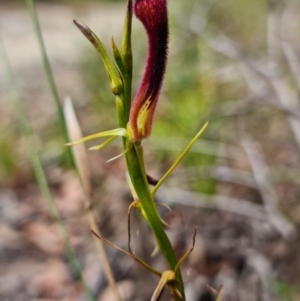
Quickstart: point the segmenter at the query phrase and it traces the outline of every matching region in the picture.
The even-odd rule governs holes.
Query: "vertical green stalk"
[[[142,208],[146,215],[145,217],[152,231],[161,250],[169,265],[170,269],[174,270],[178,261],[171,243],[162,226],[160,217],[155,205],[149,186],[145,169],[143,155],[143,150],[140,142],[136,142],[136,143],[123,139],[125,149],[127,150],[125,154],[128,171],[133,185],[141,204]],[[119,115],[123,113],[118,110],[120,128],[121,127],[126,127],[129,119],[129,113],[131,101],[132,71],[131,35],[132,13],[132,1],[128,0],[127,14],[125,24],[125,28],[123,36],[121,55],[127,72],[124,78],[124,92],[119,95],[118,97],[123,103],[125,110],[125,120]],[[177,275],[177,288],[183,297],[185,296],[181,274],[179,268]],[[181,300],[178,296],[173,298],[177,301]]]
[[[54,79],[50,63],[48,57],[41,30],[34,2],[34,0],[25,0],[32,20],[35,32],[37,38],[41,53],[45,72],[47,80],[51,93],[56,105],[57,114],[65,143],[67,143],[69,140],[67,129],[65,121],[62,107]],[[70,148],[66,148],[67,157],[70,164],[74,167],[74,162]]]
[[[135,142],[134,147],[130,147],[126,154],[126,158],[128,170],[132,183],[139,199],[141,203],[142,208],[146,215],[146,219],[155,237],[160,249],[167,261],[171,270],[174,270],[176,266],[178,261],[175,254],[174,250],[171,244],[169,239],[164,230],[150,190],[145,170],[143,156],[143,148]],[[179,268],[177,275],[177,288],[184,297],[184,289],[181,274]],[[179,297],[179,299],[175,298],[175,300],[181,300]]]
[[[8,80],[17,111],[20,123],[20,126],[26,139],[27,147],[30,159],[36,179],[40,188],[45,201],[50,213],[52,217],[56,222],[65,245],[67,251],[67,255],[70,261],[72,267],[74,271],[79,277],[83,285],[87,295],[89,301],[96,301],[90,289],[87,285],[84,279],[79,261],[75,252],[71,244],[69,239],[68,234],[63,224],[57,208],[50,191],[43,168],[37,152],[35,146],[32,135],[28,120],[23,106],[21,97],[18,91],[14,78],[12,70],[9,63],[8,58],[4,49],[2,42],[0,38],[0,49],[2,53],[6,67],[8,76]]]

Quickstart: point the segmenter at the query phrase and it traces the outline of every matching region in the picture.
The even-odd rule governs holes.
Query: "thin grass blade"
[[[37,37],[38,43],[42,57],[43,64],[47,81],[53,98],[56,106],[57,115],[59,122],[63,135],[64,141],[67,142],[69,141],[67,131],[66,124],[64,118],[62,106],[59,97],[56,85],[54,79],[51,67],[44,42],[40,25],[38,18],[34,0],[25,0],[32,20],[36,37]],[[74,162],[72,157],[71,150],[67,149],[66,150],[68,162],[74,167]]]
[[[0,51],[4,59],[8,80],[8,84],[12,93],[12,97],[14,101],[20,123],[20,127],[25,138],[29,157],[38,184],[42,194],[51,216],[55,220],[65,245],[65,246],[70,263],[76,275],[78,275],[83,285],[87,295],[87,300],[92,301],[96,301],[90,289],[85,281],[79,261],[69,239],[68,234],[63,224],[59,213],[49,188],[43,168],[39,156],[37,152],[32,134],[22,101],[14,79],[13,73],[8,60],[1,38],[0,39]]]

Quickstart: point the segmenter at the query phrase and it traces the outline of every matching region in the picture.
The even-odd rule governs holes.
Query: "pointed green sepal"
[[[74,23],[84,35],[94,46],[98,52],[102,59],[110,80],[111,89],[114,94],[118,95],[122,93],[124,88],[122,80],[120,75],[113,61],[110,57],[106,49],[100,40],[96,35],[90,28],[83,24],[75,20],[74,19]]]
[[[126,149],[120,154],[108,160],[107,163],[108,163],[117,159],[121,157],[126,154],[129,149],[128,148]]]
[[[95,146],[89,148],[89,150],[100,150],[107,146],[110,143],[118,137],[116,136],[112,136],[103,143],[99,145]]]
[[[188,152],[193,145],[201,135],[204,131],[208,125],[208,122],[206,122],[204,126],[201,129],[195,136],[187,146],[174,163],[165,174],[159,181],[152,190],[152,195],[153,197],[158,189],[166,179],[172,172],[182,160]],[[129,136],[131,136],[130,130],[129,132]]]
[[[125,128],[117,128],[117,129],[101,132],[87,136],[79,140],[65,144],[66,146],[70,146],[85,142],[91,140],[103,137],[112,136],[116,137],[119,136],[126,137],[128,136],[127,131]]]

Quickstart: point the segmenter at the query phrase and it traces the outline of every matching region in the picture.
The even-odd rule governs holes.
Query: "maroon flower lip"
[[[166,68],[168,48],[168,39],[169,33],[168,24],[167,5],[166,0],[136,0],[134,7],[134,11],[137,18],[141,21],[145,28],[148,38],[148,53],[146,66],[142,81],[131,107],[128,126],[132,136],[133,141],[137,141],[148,137],[151,132],[153,118],[157,102],[161,88]]]

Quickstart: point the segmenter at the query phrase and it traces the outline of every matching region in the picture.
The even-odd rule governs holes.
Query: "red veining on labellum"
[[[148,54],[146,66],[142,81],[131,107],[128,127],[132,134],[132,140],[137,141],[149,136],[151,132],[153,117],[163,80],[167,62],[168,40],[168,26],[167,5],[166,0],[136,0],[134,7],[134,12],[136,16],[142,23],[146,30],[148,38]]]

